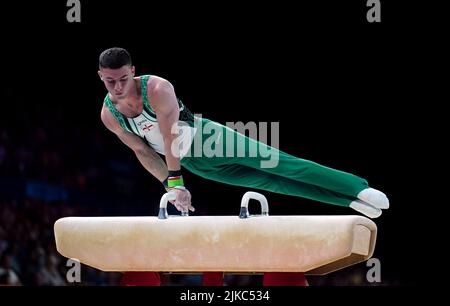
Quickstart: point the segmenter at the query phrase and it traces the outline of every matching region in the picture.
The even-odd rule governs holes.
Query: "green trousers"
[[[355,175],[323,166],[311,161],[295,157],[237,132],[216,122],[201,117],[196,125],[200,128],[196,134],[187,155],[182,158],[181,165],[191,172],[204,178],[227,184],[268,191],[288,195],[296,196],[331,204],[343,206],[349,206],[359,192],[368,187],[367,181]]]

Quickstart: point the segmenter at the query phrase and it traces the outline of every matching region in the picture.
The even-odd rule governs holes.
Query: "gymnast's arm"
[[[178,138],[179,134],[179,129],[178,124],[180,111],[174,89],[171,83],[164,79],[153,75],[148,82],[148,96],[150,103],[156,114],[161,133],[164,140],[164,149],[167,166],[169,171],[177,171],[181,170],[180,161],[179,142]],[[176,200],[172,203],[181,211],[194,210],[191,204],[191,193],[186,189],[180,189],[174,188],[173,190],[176,195]]]
[[[148,95],[150,103],[156,114],[161,133],[164,140],[164,147],[165,157],[168,169],[173,171],[180,170],[179,145],[178,141],[179,131],[178,127],[179,113],[180,111],[174,89],[170,82],[162,78],[153,75],[148,82]]]
[[[108,129],[118,136],[119,139],[134,151],[138,159],[145,169],[161,182],[162,182],[168,177],[168,170],[166,165],[160,156],[139,137],[122,129],[122,128],[110,112],[108,108],[104,106],[101,112],[101,120]]]

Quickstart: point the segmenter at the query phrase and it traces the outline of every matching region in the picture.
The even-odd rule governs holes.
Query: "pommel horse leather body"
[[[373,254],[377,230],[376,225],[369,219],[359,216],[261,216],[242,219],[236,216],[192,216],[188,217],[173,217],[163,220],[153,217],[68,217],[57,220],[54,226],[57,250],[65,257],[78,259],[82,263],[104,271],[153,271],[176,272],[215,271],[234,272],[304,272],[310,274],[325,274],[368,259]]]
[[[269,216],[267,199],[261,194],[254,192],[247,192],[242,198],[240,216],[208,216],[186,217],[188,213],[184,213],[185,217],[169,217],[167,213],[167,202],[175,197],[170,191],[161,197],[159,217],[67,217],[56,220],[54,228],[57,250],[63,256],[76,259],[89,266],[105,271],[129,272],[133,271],[178,272],[278,272],[299,272],[318,275],[323,275],[366,260],[373,255],[376,240],[377,228],[374,222],[365,217],[352,215],[346,216]],[[249,216],[248,203],[250,199],[257,199],[261,205],[261,216]]]

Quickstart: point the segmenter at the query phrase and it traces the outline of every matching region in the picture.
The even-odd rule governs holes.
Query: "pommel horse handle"
[[[259,193],[250,191],[245,193],[241,201],[241,207],[240,211],[239,218],[244,219],[249,217],[248,205],[250,199],[254,199],[260,202],[261,206],[261,215],[264,216],[268,216],[269,214],[268,202],[265,196]]]
[[[167,219],[168,217],[167,207],[168,201],[177,199],[176,198],[176,196],[175,192],[172,191],[165,193],[162,197],[160,201],[160,202],[158,218],[161,219]],[[182,211],[181,214],[181,216],[189,216],[189,212],[187,211]]]

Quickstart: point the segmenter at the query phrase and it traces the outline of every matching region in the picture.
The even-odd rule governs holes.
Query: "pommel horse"
[[[245,193],[241,202],[240,216],[187,216],[169,216],[167,212],[167,202],[174,198],[174,194],[169,192],[161,196],[159,217],[66,217],[58,220],[53,224],[57,250],[63,256],[76,259],[84,264],[103,271],[114,272],[168,272],[187,273],[210,272],[248,273],[263,272],[300,272],[311,275],[324,275],[369,259],[374,251],[377,232],[376,224],[368,218],[354,215],[330,216],[269,216],[268,200],[261,194],[254,192]],[[250,215],[247,207],[251,198],[261,203],[261,215]]]

